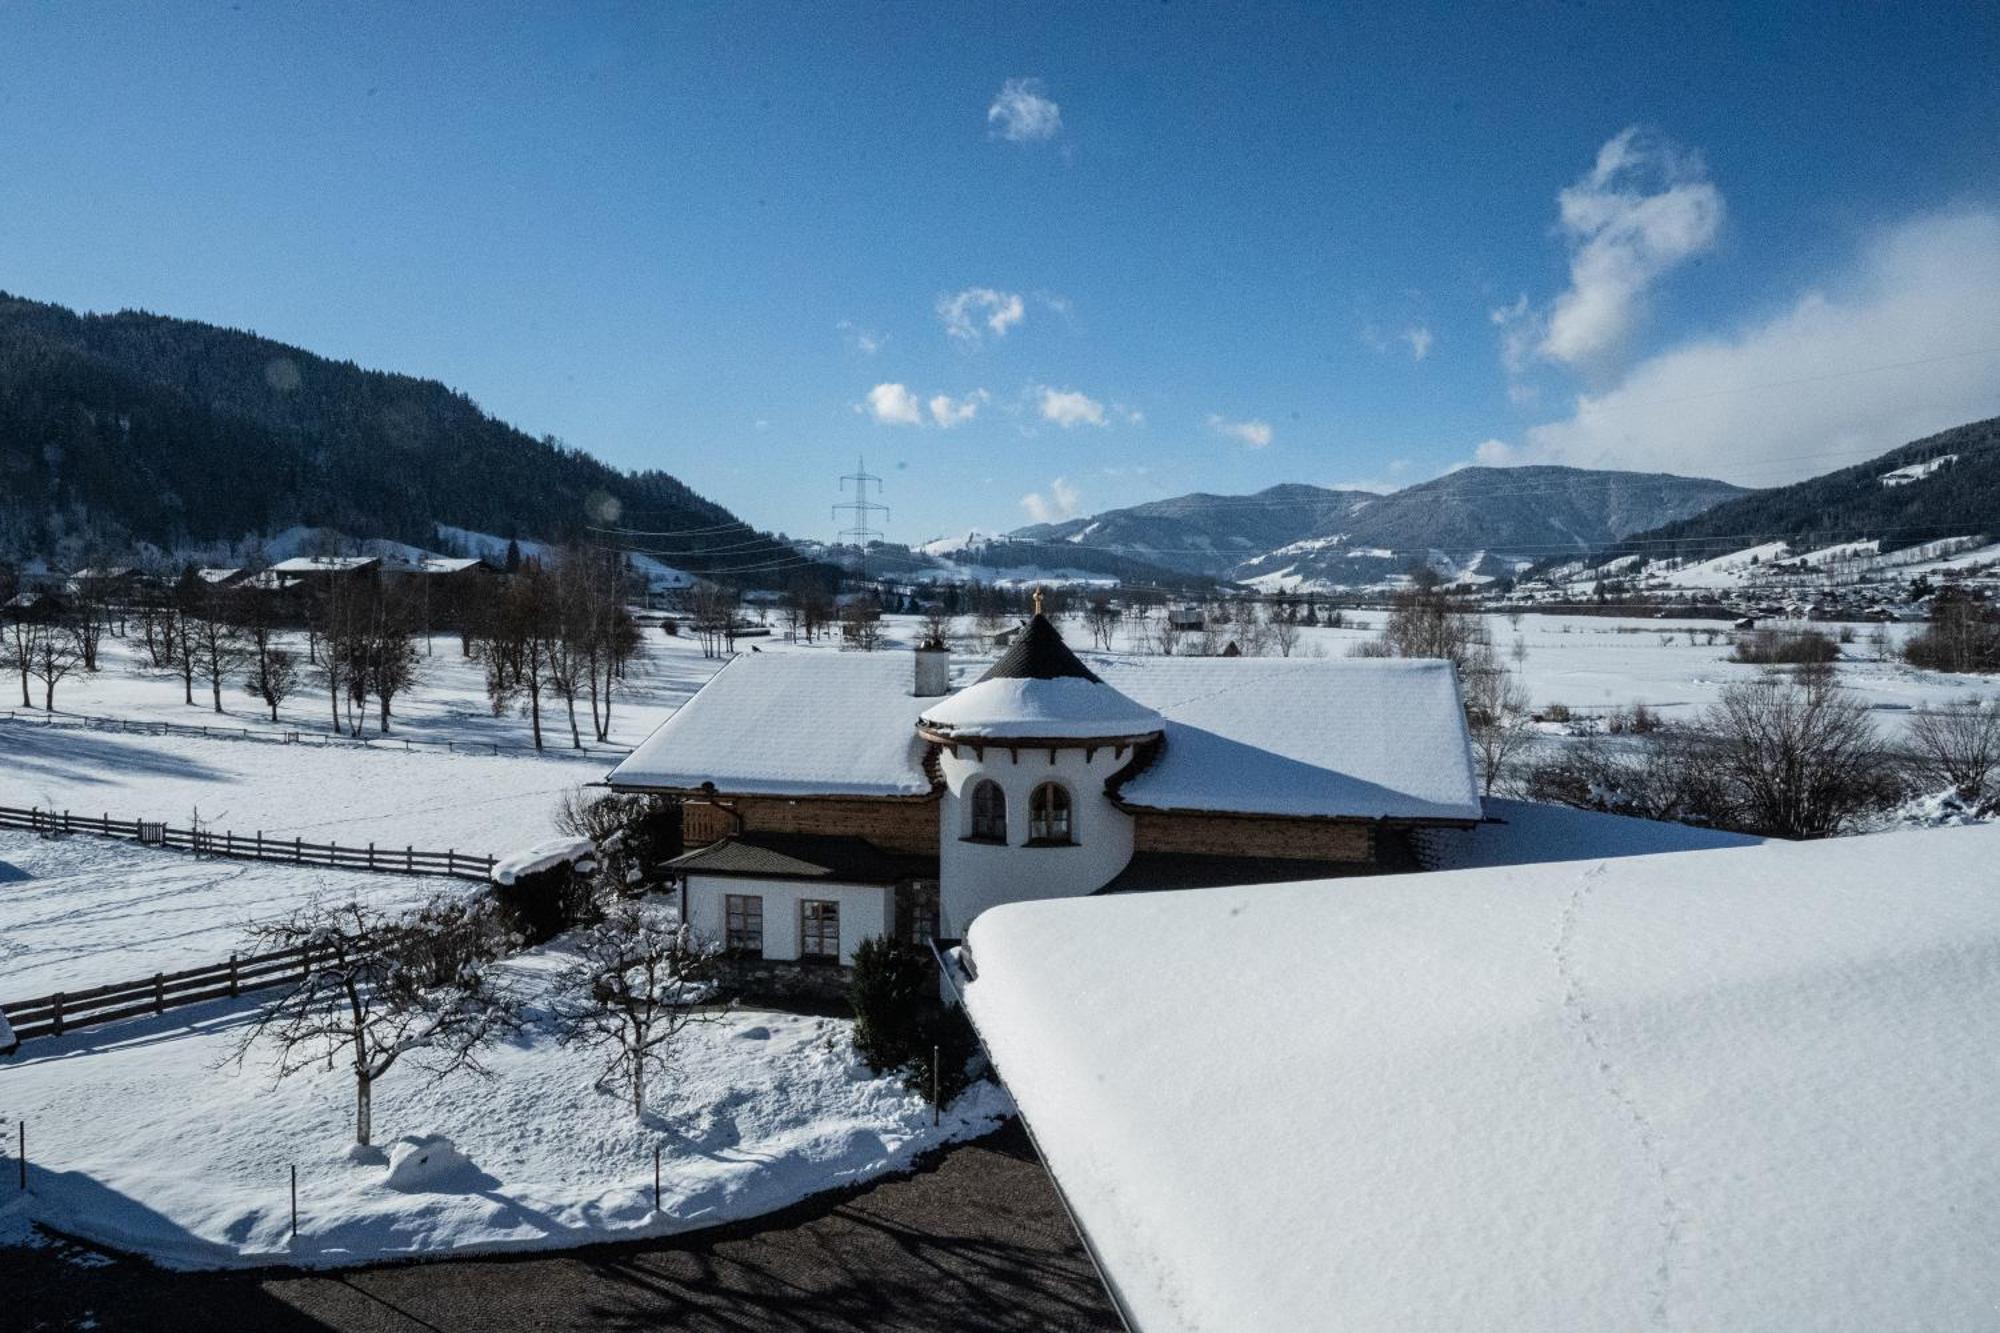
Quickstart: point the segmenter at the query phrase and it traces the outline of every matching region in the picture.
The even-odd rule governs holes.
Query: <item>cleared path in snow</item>
[[[178,1330],[216,1329],[386,1331],[676,1329],[718,1331],[1112,1330],[1119,1326],[1040,1166],[1017,1125],[946,1150],[911,1175],[814,1199],[756,1221],[656,1243],[603,1246],[545,1256],[436,1262],[311,1275],[170,1272],[60,1244],[36,1249],[0,1249],[0,1289],[9,1293],[0,1322],[24,1315],[29,1327]]]

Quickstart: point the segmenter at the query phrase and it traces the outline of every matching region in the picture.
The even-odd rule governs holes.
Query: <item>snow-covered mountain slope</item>
[[[1557,551],[1588,552],[1639,529],[1695,513],[1744,492],[1724,483],[1666,475],[1594,471],[1563,467],[1468,468],[1388,495],[1301,485],[1277,486],[1249,496],[1190,495],[1016,531],[1014,539],[1094,548],[1151,563],[1267,587],[1381,586],[1424,564],[1452,581],[1490,582]]]

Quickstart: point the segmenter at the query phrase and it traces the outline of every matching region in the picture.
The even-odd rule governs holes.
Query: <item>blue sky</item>
[[[2000,11],[1993,6],[1385,6],[1371,17],[1313,5],[869,5],[423,6],[0,5],[0,288],[91,310],[133,307],[250,328],[324,354],[445,380],[505,419],[629,467],[663,467],[761,526],[826,536],[838,475],[860,455],[888,479],[891,537],[912,541],[1201,489],[1239,493],[1282,481],[1403,485],[1469,462],[1550,461],[1701,473],[1765,485],[1823,470],[2000,407]]]

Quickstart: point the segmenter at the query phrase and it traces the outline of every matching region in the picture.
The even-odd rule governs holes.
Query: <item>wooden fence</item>
[[[311,864],[343,869],[408,874],[441,875],[483,881],[489,878],[496,859],[491,856],[387,847],[370,843],[363,847],[311,843],[298,838],[270,838],[260,832],[248,837],[225,831],[175,828],[163,822],[115,819],[106,814],[94,817],[70,812],[0,806],[0,826],[42,833],[78,833],[120,838],[148,845],[194,851],[198,853],[291,864]]]
[[[305,976],[313,955],[308,945],[276,952],[245,957],[231,956],[226,963],[174,972],[157,973],[148,978],[0,1004],[17,1040],[23,1041],[152,1014],[162,1014],[169,1009],[234,996],[291,983]]]
[[[10,708],[0,712],[0,721],[56,728],[71,728],[130,734],[240,740],[330,748],[388,749],[409,752],[430,751],[465,754],[519,754],[550,758],[620,759],[632,752],[628,747],[595,745],[579,748],[552,744],[538,751],[531,745],[482,741],[430,740],[396,736],[356,737],[280,727],[258,728],[133,719]]]

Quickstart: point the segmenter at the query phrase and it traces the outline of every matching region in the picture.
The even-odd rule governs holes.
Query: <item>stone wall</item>
[[[846,967],[726,956],[717,963],[717,979],[723,997],[785,1010],[816,1014],[850,1014],[849,989],[853,969]]]

